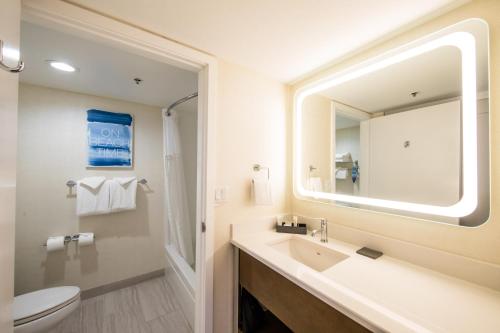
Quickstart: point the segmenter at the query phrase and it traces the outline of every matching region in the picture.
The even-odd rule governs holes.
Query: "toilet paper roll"
[[[93,244],[94,240],[94,234],[92,233],[79,233],[78,244],[79,247],[86,246]]]
[[[64,249],[65,244],[64,243],[64,236],[57,236],[53,237],[49,237],[47,240],[47,252],[51,252],[60,250]]]

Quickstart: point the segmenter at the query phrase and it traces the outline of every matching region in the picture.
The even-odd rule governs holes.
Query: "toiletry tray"
[[[281,233],[300,234],[307,234],[307,227],[304,225],[299,226],[281,225],[276,225],[276,232]]]

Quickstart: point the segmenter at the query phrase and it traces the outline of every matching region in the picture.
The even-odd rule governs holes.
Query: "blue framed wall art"
[[[93,109],[87,111],[87,127],[88,149],[88,167],[132,167],[133,157],[133,119],[131,114],[110,112]]]

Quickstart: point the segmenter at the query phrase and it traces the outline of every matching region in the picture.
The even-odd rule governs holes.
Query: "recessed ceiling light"
[[[55,61],[51,60],[47,60],[51,67],[52,67],[59,70],[67,72],[75,72],[77,69],[74,67],[64,62]]]

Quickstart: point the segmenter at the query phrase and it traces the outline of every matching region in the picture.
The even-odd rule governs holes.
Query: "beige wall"
[[[401,240],[409,243],[444,251],[493,264],[500,264],[500,154],[497,148],[500,143],[500,22],[498,14],[500,10],[500,2],[496,0],[480,0],[471,2],[429,22],[401,34],[366,51],[354,56],[343,62],[332,66],[328,69],[294,85],[295,89],[328,73],[332,73],[349,66],[442,28],[465,19],[475,17],[484,19],[490,26],[490,64],[491,150],[491,215],[489,221],[477,228],[463,228],[391,215],[382,214],[318,203],[313,203],[293,198],[293,212],[309,215],[327,217],[331,223],[349,227],[353,230],[360,230],[360,234],[365,232],[378,237],[379,241]]]
[[[18,75],[0,69],[0,332],[7,333],[12,332],[12,312],[14,269],[14,248],[16,172],[17,105],[18,85]],[[21,10],[19,0],[3,0],[1,4],[0,17],[0,38],[12,47],[19,48],[20,26],[19,22]]]
[[[287,194],[292,190],[288,187],[291,179],[286,167],[291,163],[288,144],[291,139],[289,129],[291,124],[287,106],[287,89],[284,85],[256,74],[241,67],[227,63],[221,62],[219,68],[217,111],[217,186],[228,186],[228,200],[216,208],[214,287],[214,332],[232,332],[233,282],[232,248],[229,242],[230,236],[230,223],[251,223],[260,217],[269,216],[290,210]],[[250,198],[250,182],[253,175],[252,166],[255,162],[270,167],[274,204],[270,206],[254,206]]]
[[[86,289],[147,273],[164,267],[162,214],[163,196],[162,126],[160,109],[138,104],[29,85],[21,84],[19,102],[19,140],[16,231],[15,287],[16,294],[54,285],[76,285]],[[106,170],[86,169],[86,110],[94,108],[103,110],[129,113],[134,116],[134,170]],[[78,218],[75,213],[76,196],[68,197],[68,189],[65,184],[68,179],[77,180],[90,175],[119,176],[132,175],[147,178],[150,188],[138,186],[136,210],[97,216]],[[95,245],[77,250],[74,243],[67,246],[67,251],[47,253],[41,245],[50,236],[71,234],[79,232],[94,232],[96,236]]]

